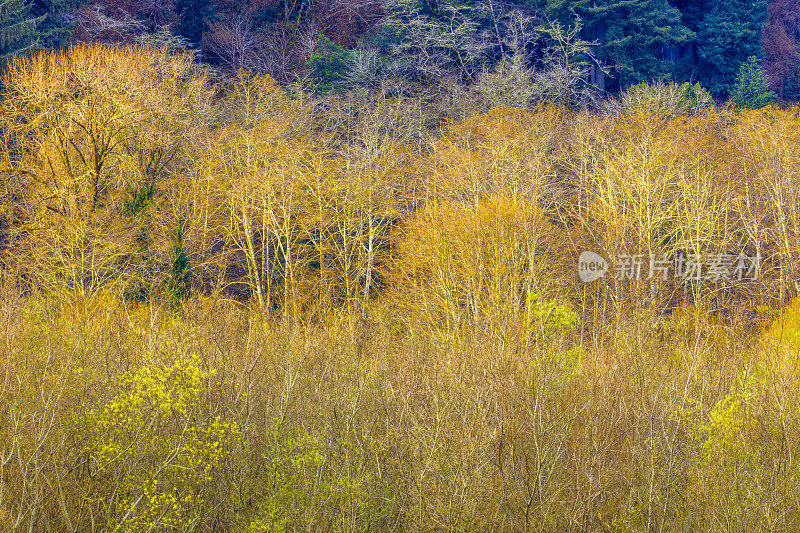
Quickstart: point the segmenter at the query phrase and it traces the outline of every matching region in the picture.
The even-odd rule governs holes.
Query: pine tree
[[[192,274],[189,261],[184,250],[184,242],[185,234],[184,221],[180,220],[173,243],[173,255],[168,275],[166,291],[172,308],[176,308],[191,295]]]
[[[716,4],[717,0],[670,0],[670,4],[677,8],[681,14],[683,24],[690,30],[694,32],[698,32],[706,12],[710,12]]]
[[[87,0],[35,0],[32,4],[32,10],[34,14],[43,18],[42,23],[38,26],[40,46],[47,49],[59,48],[68,44],[76,23],[71,15],[76,9],[87,2]]]
[[[32,14],[31,5],[27,0],[0,0],[0,61],[5,62],[10,55],[36,49],[39,45],[37,29],[45,17],[41,16],[37,17]]]
[[[194,44],[200,44],[203,35],[208,29],[208,24],[213,18],[216,12],[216,6],[212,0],[177,0],[175,4],[175,10],[178,17],[178,24],[177,28],[178,34],[184,37],[190,42]]]
[[[768,82],[757,57],[752,56],[740,67],[732,97],[732,100],[739,108],[758,109],[774,103],[776,97],[775,93],[769,91]]]
[[[670,6],[666,0],[640,0],[635,2],[621,1],[611,2],[598,13],[603,15],[606,32],[606,49],[609,63],[614,65],[618,75],[620,89],[636,83],[670,79],[672,65],[662,57],[662,49],[687,42],[694,37],[693,33],[683,26],[680,13],[676,8]],[[590,12],[598,12],[594,7]]]
[[[352,52],[334,43],[322,33],[318,37],[316,52],[312,54],[307,64],[311,69],[311,76],[317,83],[315,90],[321,93],[333,91],[342,92],[346,89],[346,75],[353,56]]]
[[[767,17],[767,0],[718,0],[713,9],[705,15],[698,32],[699,79],[713,93],[720,96],[728,96],[733,89],[739,67],[751,56],[764,57],[761,41],[761,28]]]
[[[673,65],[664,60],[662,51],[670,47],[688,42],[694,38],[694,33],[684,26],[678,9],[670,5],[666,0],[538,0],[538,5],[549,19],[557,20],[563,24],[573,24],[575,15],[579,16],[584,25],[584,39],[598,42],[596,57],[610,67],[614,80],[606,87],[603,79],[598,80],[601,89],[619,89],[636,83],[670,79]]]

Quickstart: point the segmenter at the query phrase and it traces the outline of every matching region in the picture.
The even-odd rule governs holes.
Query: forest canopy
[[[6,0],[0,3],[0,55],[63,46],[72,42],[162,45],[194,52],[197,59],[231,75],[241,68],[271,76],[283,85],[299,81],[320,90],[387,87],[406,92],[430,85],[475,84],[482,76],[515,63],[543,85],[568,82],[572,75],[584,80],[595,97],[617,94],[635,84],[661,82],[700,83],[718,100],[732,97],[740,68],[753,55],[763,67],[771,90],[784,101],[800,99],[800,6],[791,0],[606,0],[590,2],[583,0],[224,0],[137,2],[125,0],[82,0],[34,1]],[[564,67],[564,63],[583,65],[579,71]]]
[[[248,532],[327,531],[798,531],[800,491],[800,110],[797,99],[797,2],[645,1],[572,2],[259,0],[31,2],[0,2],[0,531]]]

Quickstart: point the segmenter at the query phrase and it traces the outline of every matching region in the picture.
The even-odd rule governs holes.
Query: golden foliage
[[[320,98],[251,73],[215,84],[186,56],[146,49],[91,46],[16,59],[4,75],[1,125],[4,198],[0,228],[0,530],[377,531],[798,530],[800,487],[800,395],[798,385],[798,195],[800,120],[797,108],[665,114],[646,106],[625,114],[498,108],[440,126],[423,100],[362,93]],[[756,281],[714,279],[618,282],[611,273],[593,285],[579,282],[574,264],[582,250],[649,255],[761,253],[763,269]],[[172,276],[193,282],[194,295],[178,307],[162,296]]]
[[[16,266],[33,284],[50,290],[63,289],[89,294],[110,283],[123,285],[142,268],[136,264],[143,233],[148,234],[147,226],[169,221],[137,216],[180,172],[187,134],[208,123],[211,104],[205,75],[195,72],[189,58],[147,49],[91,46],[15,59],[4,75],[3,125],[9,150],[6,166],[14,180],[10,194],[19,200],[10,214],[19,230],[14,239]]]
[[[495,108],[485,114],[473,115],[463,121],[449,124],[441,139],[434,141],[431,146],[431,155],[421,163],[419,172],[427,176],[426,197],[432,200],[446,198],[473,203],[496,194],[537,198],[554,175],[554,163],[552,154],[561,123],[566,113],[563,109],[550,106],[536,112],[515,108]]]
[[[530,200],[496,196],[471,206],[453,202],[429,203],[409,224],[397,246],[396,268],[399,284],[396,291],[409,307],[419,309],[431,324],[444,324],[448,329],[485,322],[501,327],[530,313],[532,304],[548,281],[548,252],[552,249],[553,229],[536,203]]]

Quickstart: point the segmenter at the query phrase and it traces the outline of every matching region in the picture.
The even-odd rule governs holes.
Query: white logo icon
[[[579,255],[578,268],[579,276],[582,281],[587,283],[595,281],[602,278],[608,270],[608,262],[602,256],[590,251],[584,251]]]

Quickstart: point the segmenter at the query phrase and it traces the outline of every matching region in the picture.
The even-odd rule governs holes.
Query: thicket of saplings
[[[800,112],[796,109],[698,109],[648,90],[603,113],[544,107],[536,109],[488,108],[473,93],[427,101],[368,93],[317,97],[252,74],[216,82],[185,57],[157,51],[94,46],[20,59],[9,66],[2,83],[3,217],[0,367],[0,531],[672,531],[797,531],[800,527],[800,304],[794,303],[800,264]],[[726,276],[646,276],[649,255],[672,257],[725,255],[762,258],[757,281]],[[612,261],[605,279],[584,285],[576,273],[582,250],[595,251]],[[615,279],[614,257],[645,253],[641,279]]]

